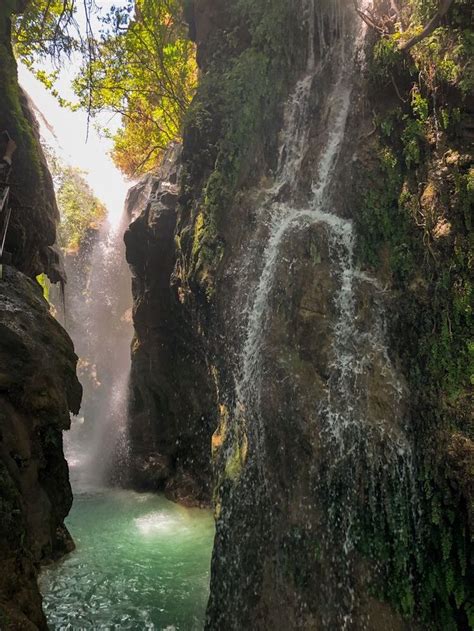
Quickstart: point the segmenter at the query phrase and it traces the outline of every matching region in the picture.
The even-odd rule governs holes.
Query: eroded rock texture
[[[212,431],[211,420],[215,413],[204,354],[199,342],[181,307],[179,293],[170,285],[176,259],[175,241],[178,195],[177,172],[180,148],[176,147],[168,154],[160,174],[145,181],[130,192],[127,206],[130,217],[134,215],[134,208],[144,209],[134,220],[125,235],[128,261],[132,268],[133,282],[135,339],[132,344],[131,403],[130,411],[131,475],[133,485],[141,489],[164,490],[169,497],[188,504],[207,504],[210,497],[210,465],[209,448]]]
[[[59,219],[52,181],[39,141],[38,126],[28,103],[28,98],[18,85],[17,67],[12,50],[11,39],[10,3],[0,8],[0,119],[1,131],[6,129],[18,145],[14,158],[14,166],[10,178],[11,189],[10,200],[12,208],[12,218],[5,249],[12,255],[12,261],[16,268],[30,276],[37,275],[49,268],[52,254],[50,248],[56,241],[56,225]]]
[[[204,415],[205,437],[215,425],[212,442],[216,531],[207,629],[467,629],[471,623],[472,419],[466,340],[471,335],[469,237],[472,194],[467,163],[470,122],[442,131],[427,86],[413,87],[419,76],[400,59],[387,61],[354,12],[353,3],[333,0],[263,3],[196,0],[187,7],[203,76],[185,128],[177,197],[159,186],[157,201],[149,204],[126,238],[133,268],[137,335],[133,384],[133,441],[159,479],[170,480],[172,440],[186,447],[188,456],[206,461],[206,440],[187,441],[189,409]],[[465,102],[446,85],[437,95],[448,109]],[[384,17],[394,3],[376,2]],[[420,92],[426,116],[420,121]],[[406,2],[407,20],[415,3]],[[430,51],[423,62],[433,68]]]
[[[41,606],[41,599],[36,580],[40,564],[57,559],[74,546],[64,525],[72,500],[67,464],[63,456],[62,431],[69,428],[70,412],[78,413],[82,390],[75,373],[77,359],[70,339],[50,313],[40,287],[32,278],[45,271],[55,283],[59,279],[57,259],[51,249],[55,241],[58,216],[52,180],[39,144],[37,127],[25,96],[20,90],[10,40],[10,2],[0,8],[0,130],[7,129],[18,144],[10,180],[12,218],[6,242],[10,265],[3,265],[0,288],[0,629],[47,629]]]
[[[75,374],[76,358],[70,339],[53,317],[38,285],[10,267],[6,267],[0,285],[0,550],[2,572],[0,578],[0,612],[2,629],[46,628],[36,581],[39,565],[58,558],[73,548],[73,543],[64,525],[64,520],[70,510],[72,499],[67,466],[62,449],[62,431],[70,427],[70,412],[79,412],[81,389]]]

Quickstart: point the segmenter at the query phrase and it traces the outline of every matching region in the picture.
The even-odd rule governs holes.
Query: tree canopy
[[[49,147],[44,147],[48,162],[53,178],[61,220],[59,225],[58,242],[62,249],[66,251],[76,251],[80,248],[91,229],[97,229],[105,219],[107,214],[106,207],[94,194],[91,188],[85,179],[84,172],[77,168],[64,164]]]
[[[13,38],[17,57],[30,68],[39,62],[48,58],[58,61],[65,56],[69,56],[75,51],[79,50],[82,38],[80,27],[76,20],[77,7],[76,0],[28,0],[22,3],[13,23]],[[93,0],[84,0],[84,6],[88,16],[92,9]]]
[[[181,2],[176,0],[136,0],[134,8],[134,16],[129,20],[130,6],[122,10],[112,10],[107,17],[108,30],[103,30],[101,39],[97,45],[97,55],[85,63],[74,85],[82,106],[93,113],[106,110],[119,114],[122,118],[122,126],[113,136],[114,143],[113,158],[121,170],[129,176],[136,176],[152,170],[169,144],[180,137],[183,118],[194,92],[196,81],[195,47],[187,37],[187,28],[183,21]]]
[[[94,12],[94,0],[85,0],[79,18],[76,0],[32,0],[14,23],[14,43],[18,58],[31,68],[35,67],[38,78],[64,103],[54,84],[60,70],[46,71],[37,64],[48,57],[59,61],[69,57],[80,60],[78,72],[72,84],[80,105],[93,118],[102,111],[120,116],[121,123],[117,131],[104,130],[114,141],[112,156],[118,167],[130,178],[152,171],[158,166],[164,151],[170,142],[180,139],[184,115],[194,94],[197,78],[194,44],[188,38],[181,0],[124,0],[105,14]]]

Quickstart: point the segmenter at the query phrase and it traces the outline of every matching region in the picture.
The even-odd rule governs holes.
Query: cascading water
[[[131,276],[125,257],[123,234],[132,216],[132,210],[148,200],[136,196],[128,200],[119,226],[104,225],[81,254],[68,261],[69,282],[66,323],[76,344],[84,390],[82,415],[65,438],[75,502],[67,523],[78,549],[59,564],[43,570],[40,581],[44,608],[50,629],[151,629],[186,629],[197,631],[202,628],[205,604],[209,589],[209,564],[214,530],[212,516],[208,511],[182,508],[155,494],[140,494],[121,488],[127,481],[128,442],[127,437],[128,395],[132,331],[131,312]]]
[[[267,473],[271,466],[268,450],[273,430],[262,401],[272,377],[267,358],[269,348],[267,340],[274,316],[273,305],[277,274],[284,261],[292,240],[305,231],[316,231],[327,245],[330,267],[329,275],[333,284],[331,342],[326,381],[319,400],[313,402],[313,430],[319,441],[320,460],[312,465],[310,473],[313,492],[325,516],[322,529],[321,554],[326,560],[326,576],[321,588],[330,606],[321,614],[324,628],[350,628],[357,605],[355,594],[355,550],[361,538],[361,515],[365,510],[368,523],[374,523],[383,513],[394,528],[397,545],[404,546],[407,528],[416,529],[417,510],[412,451],[404,417],[405,387],[388,355],[384,319],[384,293],[375,280],[362,272],[355,264],[355,233],[352,221],[336,211],[335,191],[340,171],[340,154],[344,150],[355,75],[363,62],[365,26],[346,20],[342,1],[316,5],[315,0],[307,0],[304,4],[308,27],[308,60],[305,74],[298,83],[287,105],[276,180],[257,214],[260,225],[258,254],[248,262],[247,269],[260,269],[257,281],[247,280],[247,301],[241,317],[244,324],[242,345],[236,372],[234,416],[250,437],[249,461],[257,471],[259,493],[267,496],[261,503],[270,507],[278,496]],[[302,174],[310,148],[311,131],[319,140],[310,192],[305,194]],[[378,409],[371,399],[369,381],[377,370],[381,377],[390,409]],[[364,293],[371,296],[371,316],[364,321],[358,317],[358,302]],[[261,232],[266,233],[266,244],[261,255]],[[393,509],[385,500],[392,493]],[[270,528],[279,529],[270,516]],[[316,102],[318,114],[313,116]]]
[[[351,225],[326,210],[325,204],[332,173],[343,141],[349,108],[351,89],[351,64],[345,64],[346,44],[344,37],[328,41],[325,32],[325,22],[330,23],[329,31],[334,34],[342,33],[344,26],[340,2],[331,3],[327,14],[319,16],[316,24],[315,4],[312,0],[304,4],[308,25],[308,57],[305,75],[297,84],[293,94],[290,98],[285,114],[285,124],[281,134],[281,149],[276,181],[269,194],[270,198],[263,207],[264,221],[269,227],[269,234],[263,257],[263,269],[251,304],[247,304],[243,316],[247,324],[236,387],[238,409],[253,409],[258,419],[259,394],[261,386],[261,365],[265,326],[277,262],[280,256],[281,245],[292,231],[317,222],[351,233]],[[321,154],[311,196],[307,206],[303,208],[295,204],[301,167],[307,151],[310,130],[311,98],[313,87],[318,76],[327,70],[327,66],[333,62],[338,69],[331,90],[326,96],[326,126],[329,131],[327,140]],[[316,25],[318,30],[319,58],[317,63],[314,44]],[[262,438],[264,428],[260,424],[258,441],[261,451],[265,447]],[[290,195],[285,203],[280,201],[282,191]],[[353,53],[361,43],[358,37],[353,46]]]
[[[85,390],[83,399],[82,426],[74,427],[67,441],[67,448],[75,454],[69,466],[74,467],[74,460],[79,460],[81,473],[91,482],[103,485],[111,475],[117,482],[124,476],[127,456],[127,429],[128,387],[130,368],[130,345],[133,333],[131,318],[131,276],[125,260],[125,249],[122,235],[130,220],[125,212],[118,226],[112,226],[105,222],[94,239],[91,250],[79,253],[79,261],[75,260],[68,265],[71,280],[66,296],[70,316],[68,326],[80,360],[80,370]]]

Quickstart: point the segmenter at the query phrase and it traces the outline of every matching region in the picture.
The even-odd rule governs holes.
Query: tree
[[[81,69],[73,84],[80,105],[93,117],[103,111],[118,115],[121,123],[117,132],[104,131],[114,140],[113,159],[126,176],[135,177],[158,167],[164,151],[170,142],[180,139],[183,119],[195,90],[197,75],[194,44],[188,39],[188,30],[183,18],[182,0],[121,0],[104,16],[95,15],[94,22],[100,32],[94,32],[91,26],[94,8],[93,0],[30,0],[23,12],[15,19],[13,35],[17,57],[35,71],[37,76],[62,104],[72,106],[64,101],[54,87],[59,71],[47,72],[36,65],[50,56],[58,63],[71,55],[78,55],[82,60]],[[77,19],[78,1],[81,7],[81,20]]]
[[[403,35],[407,30],[407,23],[410,27],[409,21],[404,14],[405,10],[409,14],[413,13],[412,8],[409,4],[404,7],[400,4],[400,0],[390,0],[390,5],[389,12],[385,14],[372,9],[362,10],[359,6],[359,0],[352,0],[357,13],[369,27],[373,29],[383,36],[389,35],[395,31],[396,24],[398,24],[398,29]],[[411,48],[434,32],[441,24],[443,19],[447,14],[452,5],[454,0],[437,0],[437,9],[421,30],[408,39],[404,38],[400,41],[399,47],[401,51],[408,52]],[[423,1],[418,9],[423,11]]]
[[[76,251],[80,248],[90,229],[97,229],[106,218],[107,212],[105,205],[96,197],[84,177],[84,172],[77,168],[65,165],[61,161],[49,148],[45,147],[49,167],[53,176],[60,215],[60,221],[58,235],[58,243],[64,251]]]
[[[64,99],[54,86],[59,74],[61,65],[75,54],[86,57],[92,57],[94,53],[94,39],[91,24],[91,16],[95,7],[94,0],[18,0],[12,23],[12,41],[17,59],[26,65],[55,97],[62,106],[74,107],[70,102]],[[81,27],[77,20],[78,8],[78,2],[82,10],[85,27]],[[47,61],[52,61],[56,69],[45,71],[42,65]]]
[[[415,35],[401,45],[401,50],[405,51],[409,50],[418,43],[433,33],[438,26],[442,23],[442,20],[453,4],[453,0],[439,0],[437,11],[424,27],[421,32]]]
[[[76,0],[26,0],[21,3],[13,23],[13,41],[17,57],[29,67],[46,58],[51,58],[58,61],[78,50],[82,41],[81,30],[75,18],[77,7]],[[87,16],[91,13],[93,0],[81,0]]]
[[[197,75],[194,44],[187,38],[187,27],[183,20],[182,3],[178,0],[135,0],[133,16],[131,3],[120,10],[114,7],[104,21],[104,29],[94,58],[87,59],[74,85],[82,106],[94,114],[105,110],[120,115],[122,123],[121,128],[111,135],[114,141],[113,159],[125,174],[132,177],[148,172],[157,166],[167,146],[180,138],[183,119],[195,90]]]

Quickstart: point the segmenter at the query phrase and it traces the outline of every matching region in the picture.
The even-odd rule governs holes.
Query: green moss
[[[231,450],[230,456],[227,459],[225,465],[225,477],[234,482],[240,477],[243,468],[247,460],[248,446],[247,438],[244,434],[240,440],[235,440]]]
[[[41,287],[42,289],[44,298],[49,302],[49,299],[51,284],[48,278],[45,274],[41,274],[36,277],[36,280]]]
[[[415,55],[418,65],[424,68],[429,66],[435,74],[433,79],[442,84],[456,86],[464,96],[470,95],[474,89],[474,35],[471,29],[466,29],[466,23],[459,25],[455,28],[446,27],[437,29],[434,34],[419,44],[416,48]]]
[[[300,591],[309,590],[313,589],[314,581],[314,573],[322,557],[322,551],[320,542],[315,539],[314,531],[302,525],[293,525],[289,529],[282,537],[279,548],[279,562],[282,569],[288,580]]]
[[[276,134],[275,125],[289,78],[289,50],[288,25],[293,20],[289,0],[259,3],[241,0],[228,8],[228,22],[226,30],[217,33],[213,42],[213,57],[198,89],[198,93],[188,115],[185,137],[193,144],[192,160],[184,162],[182,185],[185,201],[185,215],[191,214],[193,225],[193,238],[187,256],[187,276],[197,281],[205,290],[207,297],[212,296],[215,272],[223,257],[225,244],[222,238],[222,222],[240,186],[253,176],[256,149],[264,147],[267,138]],[[201,199],[199,210],[190,208],[196,199]],[[248,45],[242,49],[241,41],[248,38]],[[184,250],[187,244],[181,239],[180,245]],[[242,31],[247,31],[247,37],[242,36]]]
[[[3,128],[8,130],[17,143],[17,150],[14,157],[14,164],[21,164],[21,169],[13,169],[10,180],[13,196],[26,206],[31,205],[32,198],[40,205],[39,192],[43,190],[44,176],[40,158],[40,149],[39,144],[33,133],[31,123],[23,113],[21,92],[18,82],[16,63],[8,36],[10,29],[10,18],[11,10],[4,11],[0,15],[0,77],[0,83],[2,90],[0,97],[0,118]]]
[[[12,623],[12,622],[11,618],[7,612],[3,609],[1,605],[0,606],[0,628],[9,628],[6,626]]]
[[[409,86],[405,105],[379,113],[377,117],[376,163],[360,178],[359,207],[356,216],[358,238],[357,253],[360,264],[379,272],[398,296],[398,317],[392,320],[391,334],[395,348],[402,359],[412,392],[413,430],[420,456],[417,471],[419,507],[416,515],[411,514],[413,497],[394,487],[388,494],[393,505],[387,508],[381,495],[372,511],[360,514],[359,550],[378,562],[382,575],[376,593],[394,604],[405,617],[418,619],[436,629],[455,629],[472,621],[472,567],[469,560],[471,543],[466,514],[465,497],[447,482],[446,462],[439,460],[430,446],[437,437],[457,433],[473,439],[473,428],[468,424],[466,408],[473,379],[473,245],[472,240],[473,174],[458,150],[461,116],[460,101],[449,101],[443,94],[438,82],[450,82],[463,91],[457,71],[447,75],[448,66],[453,68],[462,52],[448,49],[446,35],[437,33],[436,38],[445,37],[443,47],[432,46],[434,40],[418,46],[411,61],[401,61],[395,48],[396,39],[382,41],[375,48],[373,73],[389,85],[390,73],[400,77],[400,86]],[[419,81],[420,72],[429,63],[437,67],[433,86]],[[440,154],[429,139],[436,127],[436,119],[441,120]],[[437,85],[437,109],[433,109],[432,90]],[[445,61],[444,70],[436,65],[441,53]],[[451,33],[453,42],[460,35]]]
[[[392,73],[405,63],[403,56],[399,49],[399,43],[396,37],[379,39],[373,48],[370,69],[371,77],[374,82],[381,81],[388,84],[391,78]]]

